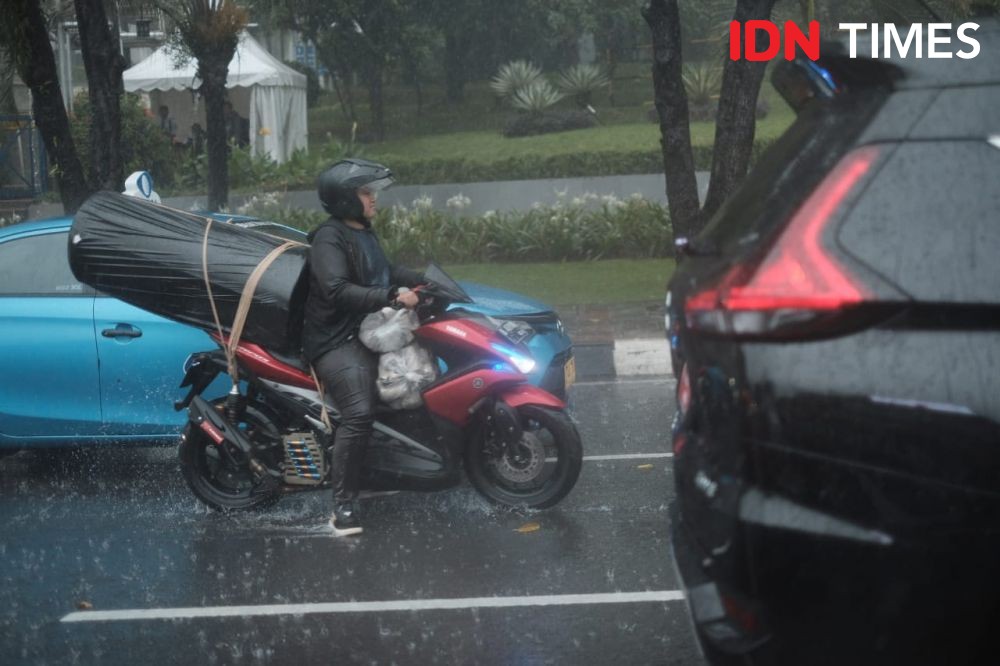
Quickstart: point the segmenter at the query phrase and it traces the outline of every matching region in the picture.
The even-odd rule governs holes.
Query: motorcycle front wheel
[[[179,451],[182,474],[188,486],[198,499],[213,509],[224,512],[259,510],[273,505],[280,497],[280,492],[263,490],[240,452],[236,451],[227,454],[199,429],[188,423],[184,431]],[[239,427],[254,443],[282,441],[278,429],[266,415],[249,404]]]
[[[505,445],[492,438],[486,427],[481,428],[465,451],[466,471],[474,487],[492,502],[511,507],[541,509],[553,506],[566,496],[575,485],[581,469],[583,453],[579,434],[567,414],[561,411],[526,404],[517,409],[523,431],[520,441]]]

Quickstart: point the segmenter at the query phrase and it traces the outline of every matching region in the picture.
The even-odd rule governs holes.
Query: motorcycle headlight
[[[522,373],[528,374],[534,370],[536,366],[535,360],[529,356],[509,348],[505,346],[493,343],[491,346],[499,355],[509,362]]]

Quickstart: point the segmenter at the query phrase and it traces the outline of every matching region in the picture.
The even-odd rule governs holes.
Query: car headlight
[[[498,325],[498,332],[507,340],[516,345],[527,343],[535,334],[534,328],[528,323],[518,320],[511,319],[502,321]]]
[[[534,370],[536,366],[535,360],[529,356],[521,353],[502,345],[494,343],[491,346],[500,356],[509,362],[522,373],[528,374]]]

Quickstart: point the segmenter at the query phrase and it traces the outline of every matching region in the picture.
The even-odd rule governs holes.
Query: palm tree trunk
[[[659,120],[668,205],[674,239],[691,236],[701,228],[700,208],[691,142],[688,99],[682,78],[682,48],[679,12],[677,0],[652,0],[642,14],[651,28],[654,55],[653,70],[654,98]]]
[[[230,57],[223,56],[200,59],[198,73],[202,83],[200,91],[205,101],[208,167],[208,208],[214,212],[228,206],[228,148],[225,123],[224,108],[226,93],[226,82]]]
[[[752,62],[746,59],[734,60],[727,59],[724,66],[722,86],[720,93],[710,184],[703,212],[704,219],[709,219],[732,193],[747,174],[752,153],[755,134],[757,100],[766,69],[766,62]],[[738,0],[733,20],[743,23],[750,20],[769,20],[776,0]],[[758,48],[765,49],[768,45],[761,43]]]
[[[385,134],[383,80],[383,66],[381,62],[372,61],[367,68],[367,74],[369,93],[369,103],[372,131],[376,141],[384,141]]]
[[[103,0],[75,0],[76,12],[92,110],[92,118],[90,132],[90,154],[91,162],[89,166],[90,184],[93,189],[119,190],[124,180],[122,156],[120,99],[123,91],[122,74],[124,70],[124,60],[119,51],[118,41],[109,28]]]
[[[59,83],[55,59],[49,39],[46,23],[38,0],[15,0],[7,9],[11,15],[3,17],[9,28],[19,24],[24,27],[19,36],[22,41],[7,48],[23,48],[27,53],[26,57],[18,60],[18,74],[32,92],[32,108],[34,120],[42,135],[48,155],[54,164],[64,210],[68,214],[73,214],[90,194],[72,137]],[[12,35],[5,34],[5,41]]]

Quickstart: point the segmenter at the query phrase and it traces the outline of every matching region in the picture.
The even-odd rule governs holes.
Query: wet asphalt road
[[[544,512],[521,514],[495,510],[467,486],[435,495],[405,494],[369,499],[363,504],[366,532],[360,539],[334,539],[322,527],[331,503],[326,491],[288,497],[268,513],[229,518],[210,513],[191,497],[177,471],[173,449],[107,449],[82,452],[26,452],[0,461],[0,661],[4,664],[301,664],[324,663],[419,664],[646,664],[701,665],[668,553],[667,507],[672,497],[668,435],[674,409],[672,380],[641,380],[577,385],[572,396],[587,457],[577,487],[559,506]],[[105,611],[123,611],[100,621],[90,620]]]

